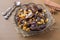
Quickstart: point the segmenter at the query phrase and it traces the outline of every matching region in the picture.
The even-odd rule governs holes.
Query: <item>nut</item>
[[[41,21],[44,25],[45,24],[44,21],[44,19],[41,19]]]
[[[24,10],[22,9],[19,10],[20,12]]]
[[[25,9],[24,12],[24,14],[27,14],[28,13]]]
[[[29,32],[30,30],[30,28],[27,28],[26,31]]]
[[[21,14],[21,15],[18,16],[22,18],[24,19],[26,15],[25,14]]]
[[[42,24],[42,22],[37,22],[37,24]]]
[[[27,22],[24,22],[24,24],[27,24]]]
[[[48,22],[48,18],[46,18],[45,22]]]
[[[24,25],[23,28],[24,32],[26,29],[26,27]]]
[[[36,11],[36,15],[38,12],[39,11]]]
[[[30,10],[28,10],[28,12],[33,12]]]
[[[46,10],[43,10],[44,13],[46,13]]]

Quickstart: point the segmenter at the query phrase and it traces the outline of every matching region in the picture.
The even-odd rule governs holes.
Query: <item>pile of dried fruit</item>
[[[33,31],[39,31],[44,29],[45,27],[46,29],[46,25],[49,19],[48,20],[46,13],[45,15],[46,11],[46,10],[40,7],[39,6],[41,5],[37,6],[36,4],[32,3],[28,4],[25,4],[21,6],[19,10],[18,10],[16,15],[14,16],[16,16],[16,20],[18,27],[19,27],[23,30],[28,32]]]

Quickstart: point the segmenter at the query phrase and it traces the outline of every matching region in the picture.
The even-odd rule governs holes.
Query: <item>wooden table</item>
[[[11,7],[11,4],[16,0],[0,0],[0,40],[60,40],[60,12],[59,12],[55,15],[52,16],[56,19],[56,23],[53,27],[56,29],[53,31],[44,33],[44,34],[39,35],[27,38],[22,37],[21,35],[17,33],[15,26],[16,28],[16,26],[14,22],[14,18],[13,20],[14,16],[13,17],[14,13],[13,14],[10,18],[9,20],[5,20],[2,15],[1,12],[6,10],[10,5]],[[34,1],[30,0],[21,0],[22,3],[27,3],[31,2],[38,3],[42,3],[44,1],[38,0],[32,0]],[[55,2],[60,4],[60,0],[52,0]]]

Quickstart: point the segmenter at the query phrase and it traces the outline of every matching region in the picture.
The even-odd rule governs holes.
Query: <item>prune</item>
[[[41,30],[45,28],[46,26],[46,24],[41,25],[39,26]]]
[[[24,21],[22,20],[19,22],[22,24],[24,24]]]
[[[42,12],[42,9],[38,9],[38,12]]]
[[[30,18],[27,18],[24,20],[29,21]]]
[[[31,26],[31,28],[30,26],[31,31],[39,31],[40,29],[36,27]]]
[[[35,14],[31,17],[36,19],[37,17],[37,15]]]
[[[31,24],[28,24],[27,27],[31,27]]]
[[[35,24],[30,25],[33,27],[35,27]]]
[[[32,24],[36,25],[36,23],[37,22],[33,21]]]
[[[33,25],[31,25],[30,29],[33,30],[37,28]]]

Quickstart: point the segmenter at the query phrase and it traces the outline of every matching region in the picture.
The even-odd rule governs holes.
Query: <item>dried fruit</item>
[[[31,25],[30,29],[33,30],[37,28],[33,25]]]
[[[27,27],[31,27],[31,24],[28,24]]]
[[[40,25],[40,29],[43,29],[47,26],[44,24],[42,25]]]
[[[41,7],[39,10],[38,8],[38,12],[42,12],[42,11]]]

